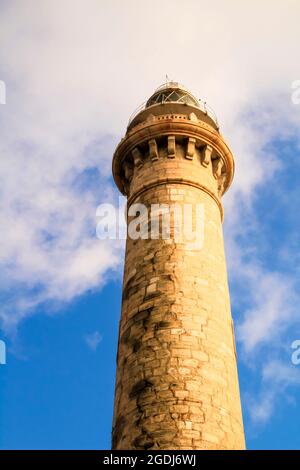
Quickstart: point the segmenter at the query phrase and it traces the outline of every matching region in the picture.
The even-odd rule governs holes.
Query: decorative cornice
[[[152,117],[132,128],[120,142],[115,152],[113,160],[113,172],[114,178],[121,192],[127,192],[121,177],[124,172],[124,163],[128,156],[132,156],[135,167],[143,164],[143,156],[138,147],[146,142],[149,147],[149,154],[152,161],[156,161],[159,157],[156,139],[167,136],[167,152],[169,158],[174,158],[176,153],[176,138],[187,138],[186,158],[192,161],[196,147],[202,147],[202,166],[208,166],[213,155],[214,155],[212,162],[213,173],[218,182],[218,187],[220,195],[224,193],[230,185],[233,178],[234,170],[234,160],[231,152],[220,133],[206,123],[195,119],[189,119],[186,115],[171,116],[167,115],[163,116]]]

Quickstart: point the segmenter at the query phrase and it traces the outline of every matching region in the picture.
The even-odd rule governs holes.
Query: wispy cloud
[[[239,324],[238,329],[238,333],[239,339],[243,344],[246,353],[250,353],[258,346],[264,345],[271,342],[273,345],[284,334],[293,321],[298,322],[299,312],[298,303],[300,299],[300,294],[297,292],[295,284],[292,279],[288,276],[281,275],[276,272],[269,272],[261,267],[244,264],[244,275],[241,274],[251,295],[251,307],[243,312],[243,318]]]
[[[216,109],[224,135],[233,149],[236,160],[235,182],[225,199],[226,248],[232,282],[239,286],[239,336],[246,357],[250,357],[262,345],[274,347],[274,336],[280,341],[284,330],[294,325],[298,296],[293,275],[276,269],[261,261],[260,247],[251,242],[254,232],[263,231],[263,225],[255,225],[254,203],[263,185],[271,187],[275,175],[288,164],[284,156],[268,150],[268,143],[277,138],[292,139],[299,143],[300,107],[291,104],[291,85],[299,76],[298,52],[300,6],[298,0],[275,2],[220,2],[218,8],[203,1],[188,1],[188,8],[182,8],[182,2],[154,0],[150,3],[114,0],[110,2],[60,0],[59,5],[49,1],[12,1],[3,4],[0,22],[0,77],[7,85],[7,104],[0,108],[0,188],[1,193],[0,216],[2,229],[0,246],[1,290],[6,306],[0,309],[1,325],[7,329],[14,328],[43,304],[66,302],[91,289],[101,288],[110,272],[119,269],[122,247],[116,242],[99,241],[95,237],[95,208],[100,202],[117,200],[110,177],[111,156],[115,145],[125,130],[128,117],[135,106],[146,99],[167,73],[171,78],[181,81]]]
[[[283,404],[287,399],[291,404],[295,405],[295,401],[292,397],[292,393],[295,389],[295,387],[300,387],[300,369],[290,363],[286,363],[279,359],[267,361],[262,370],[262,386],[259,394],[255,397],[250,397],[249,404],[249,410],[251,418],[254,423],[261,425],[266,423],[272,416],[278,404]]]
[[[95,332],[85,335],[84,339],[89,348],[93,351],[96,351],[99,345],[102,340],[102,335],[98,332],[100,331],[95,331]]]

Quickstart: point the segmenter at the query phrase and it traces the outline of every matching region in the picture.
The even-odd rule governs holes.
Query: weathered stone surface
[[[179,242],[174,239],[127,239],[116,383],[113,436],[113,449],[241,449],[245,447],[227,277],[222,232],[222,219],[223,213],[220,197],[232,180],[233,162],[231,153],[219,132],[197,114],[196,119],[189,118],[191,110],[182,105],[182,115],[152,116],[129,130],[117,149],[114,159],[114,176],[119,187],[128,197],[128,204],[143,203],[148,207],[152,204],[203,204],[205,217],[203,246],[199,249],[192,249],[186,240]],[[128,159],[134,166],[134,173],[125,170],[119,162]],[[167,104],[160,108],[167,113]]]

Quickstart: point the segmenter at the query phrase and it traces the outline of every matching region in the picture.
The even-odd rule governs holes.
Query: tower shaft
[[[150,230],[146,239],[127,237],[123,286],[122,311],[120,322],[112,446],[117,449],[241,449],[245,447],[238,381],[233,326],[231,314],[222,231],[223,212],[220,197],[232,180],[233,162],[231,153],[217,130],[208,123],[192,114],[164,114],[166,107],[159,115],[147,117],[130,129],[116,150],[113,169],[116,182],[128,198],[128,222],[130,222],[134,204],[143,204],[150,215],[154,204],[183,207],[189,205],[195,215],[199,207],[202,212],[201,226],[192,227],[203,232],[196,244],[185,238],[175,239],[174,222],[171,216],[171,236],[167,239],[151,237]]]

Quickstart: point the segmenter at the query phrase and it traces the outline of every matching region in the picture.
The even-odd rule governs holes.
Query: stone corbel
[[[157,144],[155,139],[152,139],[148,141],[149,147],[149,151],[150,157],[152,161],[158,160],[158,151]]]
[[[168,157],[171,158],[175,158],[176,150],[176,141],[175,136],[168,136]]]
[[[201,162],[203,166],[208,167],[210,163],[211,159],[212,151],[213,150],[211,146],[209,145],[205,145],[202,152],[202,162]]]
[[[123,163],[124,177],[124,187],[127,195],[129,192],[130,184],[132,180],[134,171],[133,164],[130,162],[126,161]]]
[[[138,167],[142,165],[142,154],[140,150],[136,147],[131,151],[134,162],[134,164],[137,168]]]
[[[213,174],[215,178],[216,179],[217,179],[221,176],[222,172],[223,162],[221,158],[219,157],[217,158],[212,160]]]
[[[218,180],[218,193],[220,197],[223,194],[224,190],[225,183],[226,179],[226,174],[224,173],[222,173]]]
[[[190,160],[192,160],[194,156],[195,152],[195,148],[196,140],[197,139],[189,137],[188,140],[186,152],[186,158]]]

